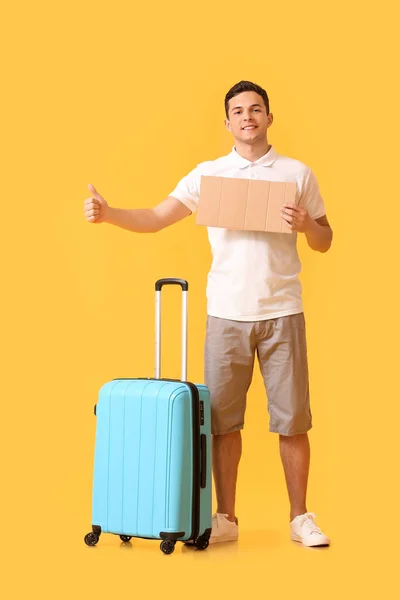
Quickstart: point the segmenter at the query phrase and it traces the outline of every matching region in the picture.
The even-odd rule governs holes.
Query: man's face
[[[236,96],[229,101],[229,109],[228,113],[229,117],[225,122],[227,129],[231,131],[235,139],[244,143],[252,144],[266,138],[267,131],[268,127],[272,124],[273,118],[272,114],[267,115],[266,108],[262,97],[255,92],[247,91]]]

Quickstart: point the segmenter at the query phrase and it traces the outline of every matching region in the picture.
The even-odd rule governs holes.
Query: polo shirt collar
[[[252,164],[261,166],[270,167],[275,161],[278,155],[274,148],[271,146],[270,150],[263,156],[256,161],[252,162],[242,157],[236,150],[234,146],[231,153],[231,158],[235,165],[239,168],[245,168]]]

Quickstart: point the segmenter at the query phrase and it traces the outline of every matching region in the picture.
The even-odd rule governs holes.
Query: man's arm
[[[307,211],[302,207],[295,204],[286,204],[281,210],[282,217],[293,231],[305,233],[308,244],[312,249],[323,253],[328,251],[331,245],[333,236],[333,232],[330,226],[326,215],[315,220],[311,218]]]
[[[89,184],[89,189],[92,196],[84,201],[84,211],[87,221],[94,223],[108,223],[136,233],[152,233],[157,232],[183,219],[191,214],[190,209],[177,199],[171,196],[169,196],[161,203],[150,209],[123,209],[110,207],[103,197],[99,194],[93,186]]]
[[[307,239],[308,244],[312,249],[323,253],[328,251],[331,246],[333,236],[333,232],[331,228],[326,215],[318,219],[314,220],[310,218],[308,229],[305,230],[305,234]]]
[[[190,215],[191,211],[181,202],[170,195],[161,203],[150,209],[129,209],[109,208],[105,218],[105,222],[125,229],[137,233],[155,233],[177,222]]]

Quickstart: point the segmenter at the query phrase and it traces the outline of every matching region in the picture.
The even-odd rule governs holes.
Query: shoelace
[[[313,513],[305,513],[303,521],[302,519],[301,527],[305,527],[306,528],[308,533],[311,534],[315,533],[320,534],[322,534],[322,532],[318,526],[316,524],[314,520],[317,516]]]

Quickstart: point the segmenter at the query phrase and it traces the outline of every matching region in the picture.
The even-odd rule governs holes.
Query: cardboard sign
[[[293,233],[281,216],[280,209],[286,203],[296,203],[296,182],[281,182],[247,179],[230,178],[211,176],[201,176],[200,197],[196,223],[200,225],[238,230],[261,231],[283,233]]]

